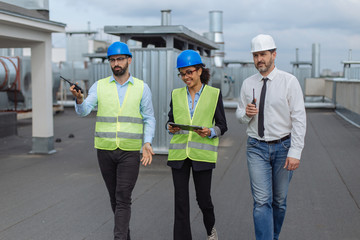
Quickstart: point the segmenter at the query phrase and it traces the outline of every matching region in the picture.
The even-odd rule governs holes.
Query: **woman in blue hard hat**
[[[187,85],[183,88],[173,89],[168,118],[168,131],[173,135],[169,147],[168,164],[172,169],[172,173],[175,192],[175,201],[174,240],[191,240],[190,214],[189,197],[189,186],[190,170],[192,170],[197,202],[203,214],[203,220],[209,240],[217,239],[217,233],[214,226],[215,222],[214,208],[211,198],[211,187],[212,171],[215,167],[217,159],[217,149],[219,141],[219,137],[227,131],[227,124],[221,94],[219,89],[207,85],[210,78],[209,69],[205,67],[199,54],[193,50],[186,50],[181,52],[177,59],[177,68],[179,72],[178,76]],[[171,126],[171,123],[186,125],[193,125],[203,127],[201,129],[187,130],[183,130],[178,127]]]

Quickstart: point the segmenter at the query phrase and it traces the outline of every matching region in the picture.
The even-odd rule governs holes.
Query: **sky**
[[[291,72],[292,66],[290,62],[295,61],[297,47],[300,61],[312,61],[312,44],[320,44],[320,69],[330,69],[334,71],[343,71],[342,61],[349,60],[349,54],[352,60],[360,61],[360,0],[229,0],[183,0],[179,1],[159,0],[135,0],[129,1],[117,0],[49,0],[50,20],[66,24],[66,31],[74,31],[87,30],[89,21],[91,30],[99,30],[105,26],[122,25],[132,25],[136,26],[161,25],[161,10],[171,9],[171,25],[182,25],[201,35],[209,30],[209,12],[215,10],[223,11],[223,31],[225,46],[225,59],[247,61],[252,59],[250,48],[251,39],[259,34],[270,34],[274,38],[277,48],[276,66],[280,69]],[[54,34],[53,41],[53,47],[65,47],[64,34]],[[118,38],[102,36],[102,38],[118,40]]]

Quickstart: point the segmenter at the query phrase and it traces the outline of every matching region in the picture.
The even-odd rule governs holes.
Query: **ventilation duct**
[[[161,10],[162,15],[161,20],[161,24],[162,26],[166,26],[171,25],[171,10]]]

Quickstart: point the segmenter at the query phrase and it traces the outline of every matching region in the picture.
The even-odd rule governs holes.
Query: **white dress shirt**
[[[299,83],[296,77],[286,72],[279,70],[275,67],[272,72],[268,75],[267,88],[265,99],[264,112],[264,137],[260,138],[258,134],[258,114],[251,118],[246,115],[246,108],[247,104],[251,103],[253,98],[253,89],[255,90],[256,106],[259,109],[260,95],[263,84],[262,75],[258,73],[244,80],[240,94],[238,106],[236,112],[236,116],[241,123],[248,123],[247,132],[248,136],[261,140],[269,141],[281,139],[291,133],[291,146],[288,153],[288,157],[292,157],[297,159],[301,159],[301,153],[304,146],[304,141],[306,130],[306,115],[302,91]]]

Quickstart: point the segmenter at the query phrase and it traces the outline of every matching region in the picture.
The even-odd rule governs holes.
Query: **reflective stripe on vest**
[[[119,116],[117,117],[103,117],[97,116],[96,119],[97,122],[107,122],[112,123],[121,122],[125,122],[141,124],[143,123],[142,118],[126,117]]]
[[[214,125],[213,120],[220,91],[218,89],[205,85],[199,99],[194,112],[193,118],[191,120],[187,97],[187,92],[186,88],[176,89],[173,91],[172,96],[174,122],[181,124],[196,125],[210,128]],[[203,138],[193,131],[186,131],[182,130],[173,135],[169,147],[169,154],[168,161],[177,160],[182,160],[186,158],[189,158],[196,161],[202,161],[215,163],[217,159],[217,151],[219,139],[217,137],[210,139],[207,137]]]
[[[137,139],[141,139],[143,138],[143,134],[128,133],[122,132],[115,132],[117,133],[111,132],[95,132],[95,137],[104,138],[112,138],[116,139],[116,137],[120,138]]]
[[[142,81],[133,77],[134,81],[134,84],[128,83],[127,89],[121,108],[119,101],[116,84],[114,81],[110,82],[109,83],[110,77],[98,81],[97,91],[98,95],[98,110],[96,119],[95,134],[95,148],[106,150],[113,150],[117,148],[127,151],[141,150],[143,135],[143,121],[140,112],[140,102],[142,97],[144,85]]]
[[[188,147],[196,149],[212,151],[217,152],[217,146],[210,145],[208,144],[204,144],[196,142],[190,142],[189,140],[188,145]],[[187,144],[170,144],[169,147],[169,149],[185,149],[187,146]]]

